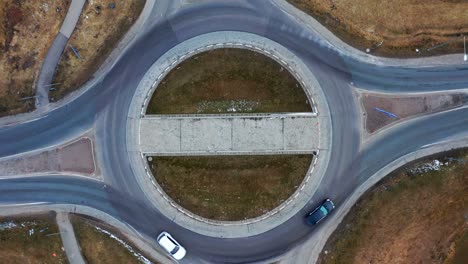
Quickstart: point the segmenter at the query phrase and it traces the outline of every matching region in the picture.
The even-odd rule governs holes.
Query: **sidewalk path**
[[[319,120],[314,113],[279,113],[275,114],[209,115],[190,115],[186,116],[176,115],[170,115],[146,116],[140,120],[140,144],[142,152],[151,155],[225,155],[240,154],[244,155],[263,154],[293,154],[311,153],[319,148]]]
[[[58,34],[57,35],[48,51],[40,71],[38,81],[36,85],[36,98],[35,105],[37,109],[45,106],[49,103],[49,85],[51,84],[56,67],[70,37],[77,23],[86,0],[73,0],[68,10],[68,12]]]
[[[58,212],[56,218],[56,220],[59,228],[62,241],[68,259],[71,264],[86,264],[81,254],[80,249],[77,242],[73,228],[68,217],[68,213],[64,212]]]

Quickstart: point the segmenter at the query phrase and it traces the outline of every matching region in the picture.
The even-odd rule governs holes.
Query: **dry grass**
[[[74,231],[81,249],[81,252],[86,262],[90,264],[96,263],[103,264],[113,264],[117,263],[136,264],[142,263],[127,249],[120,243],[108,235],[97,230],[96,226],[108,231],[113,229],[101,223],[75,215],[70,217],[73,224]],[[114,233],[111,231],[111,233],[118,236],[118,232]]]
[[[464,34],[468,36],[468,2],[463,0],[326,0],[289,0],[287,1],[315,17],[323,24],[345,41],[362,50],[374,46],[382,40],[384,45],[375,50],[376,54],[393,57],[419,56],[415,51],[416,47],[421,50],[421,54],[426,56],[440,54],[463,52],[463,39],[459,37]],[[456,41],[451,44],[429,52],[425,50],[437,44],[444,43],[450,41]]]
[[[407,171],[398,172],[378,184],[373,190],[366,194],[352,209],[329,240],[325,248],[329,254],[322,253],[320,263],[389,263],[467,263],[468,259],[466,254],[468,225],[466,218],[468,207],[468,152],[464,151],[458,156],[461,160],[452,162],[450,166],[442,166],[441,170],[418,173]]]
[[[0,218],[0,263],[17,264],[27,264],[42,263],[46,264],[53,263],[68,263],[66,256],[62,248],[62,242],[60,237],[58,227],[56,224],[54,215],[45,215],[32,218]],[[1,226],[7,222],[15,223],[16,227],[9,229],[3,229]],[[29,234],[30,230],[35,230],[32,235]]]
[[[62,98],[69,93],[77,89],[93,76],[94,73],[101,65],[107,57],[116,46],[120,40],[138,18],[145,3],[145,0],[94,0],[92,1],[87,1],[83,9],[81,16],[57,67],[53,83],[59,83],[58,90],[50,92],[50,97],[52,101]],[[70,47],[70,45],[77,49],[82,59],[80,59],[76,56]],[[111,9],[109,5],[115,3],[115,8]]]
[[[292,75],[280,65],[268,57],[252,51],[240,49],[219,49],[199,54],[182,62],[164,78],[157,88],[148,106],[147,114],[178,114],[209,113],[246,112],[310,112],[311,108],[303,89]]]
[[[274,156],[224,156],[208,157],[204,156],[196,157],[154,157],[149,164],[155,178],[169,196],[183,207],[196,214],[210,219],[227,221],[242,220],[257,217],[273,209],[292,195],[301,183],[311,163],[312,155],[276,155]]]
[[[32,1],[4,0],[0,2],[0,116],[10,115],[33,110],[34,104],[34,100],[20,100],[20,98],[34,96],[34,85],[43,61],[52,42],[59,30],[65,16],[67,12],[70,0],[54,0]]]

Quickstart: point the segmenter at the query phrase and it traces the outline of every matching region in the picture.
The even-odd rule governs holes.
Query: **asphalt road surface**
[[[392,128],[364,145],[360,140],[361,129],[358,109],[352,95],[352,86],[373,91],[405,92],[439,91],[468,87],[468,67],[452,66],[428,67],[393,67],[378,66],[352,59],[323,44],[318,37],[267,1],[221,1],[197,5],[183,10],[156,23],[148,23],[144,36],[140,37],[103,79],[69,104],[45,114],[39,119],[22,124],[0,127],[0,158],[58,144],[76,136],[91,128],[95,127],[98,150],[104,176],[109,188],[102,188],[102,184],[92,180],[62,175],[0,180],[0,203],[21,203],[34,202],[84,204],[108,213],[128,223],[140,232],[155,237],[162,230],[170,231],[188,250],[186,263],[209,262],[237,263],[267,259],[282,253],[314,234],[314,230],[305,225],[303,217],[319,201],[326,197],[334,199],[338,207],[357,186],[385,165],[399,157],[429,144],[468,136],[468,108],[462,108],[413,120]],[[311,199],[309,204],[297,215],[275,229],[256,236],[236,239],[225,239],[206,237],[180,227],[158,212],[143,194],[132,172],[127,154],[125,135],[126,118],[132,96],[140,80],[153,62],[168,50],[185,40],[206,33],[225,30],[247,32],[261,35],[277,42],[291,50],[302,59],[315,75],[323,89],[331,111],[333,135],[330,164],[317,192]]]

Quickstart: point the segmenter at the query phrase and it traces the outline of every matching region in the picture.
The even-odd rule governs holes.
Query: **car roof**
[[[163,234],[163,235],[159,237],[158,242],[163,248],[169,252],[170,252],[176,248],[178,246],[173,241],[168,238],[168,234]]]
[[[326,199],[317,207],[310,213],[308,214],[306,218],[308,223],[313,224],[317,223],[327,216],[334,208],[334,204],[330,199]]]

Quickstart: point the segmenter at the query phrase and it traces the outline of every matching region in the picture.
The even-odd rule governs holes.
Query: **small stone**
[[[148,157],[148,161],[152,161],[153,160],[152,157]]]
[[[370,53],[371,49],[370,51],[370,48],[367,48],[366,51],[368,53]]]

